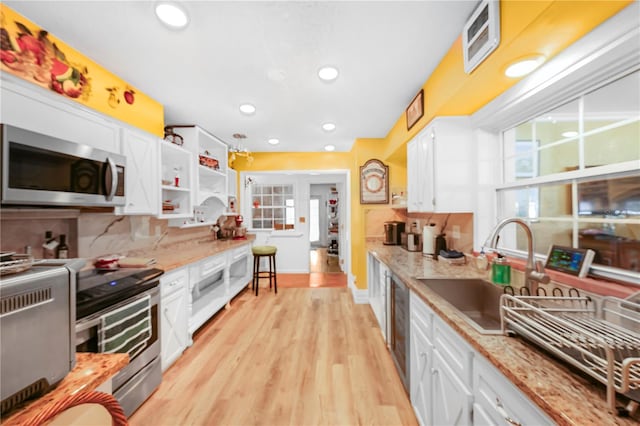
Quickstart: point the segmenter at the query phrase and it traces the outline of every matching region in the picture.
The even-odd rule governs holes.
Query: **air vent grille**
[[[1,402],[0,410],[3,414],[30,398],[44,394],[49,387],[47,380],[43,378],[15,393]]]
[[[464,62],[465,72],[470,73],[499,45],[500,39],[499,4],[499,0],[482,0],[465,25],[463,32],[463,38]]]
[[[50,287],[48,288],[38,289],[33,291],[11,296],[0,298],[0,315],[4,315],[16,311],[44,302],[51,300],[52,291]]]

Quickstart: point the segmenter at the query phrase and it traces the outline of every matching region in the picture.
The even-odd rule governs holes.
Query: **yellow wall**
[[[398,111],[399,117],[385,139],[356,139],[348,158],[340,157],[342,164],[350,164],[351,173],[352,211],[352,272],[356,278],[356,286],[362,289],[366,288],[365,208],[390,208],[386,206],[359,205],[358,167],[370,158],[378,158],[390,165],[390,187],[406,187],[406,143],[436,116],[472,114],[520,80],[506,78],[503,72],[508,64],[520,57],[540,52],[550,59],[584,35],[629,4],[632,0],[614,1],[526,1],[502,0],[501,5],[501,41],[499,47],[477,68],[469,75],[464,72],[461,37],[457,39],[436,69],[423,86],[425,97],[425,114],[411,130],[407,132],[404,111]],[[278,154],[265,154],[270,159],[252,163],[251,170],[340,168],[334,162],[333,157],[315,153],[304,157],[299,154],[282,153]],[[238,164],[237,169],[244,170],[242,164]]]
[[[51,34],[41,37],[43,29],[6,6],[0,3],[0,26],[10,39],[10,47],[3,45],[3,59],[0,63],[0,71],[11,74],[93,109],[161,137],[164,137],[164,112],[163,105],[143,93]],[[62,73],[66,69],[68,73]]]

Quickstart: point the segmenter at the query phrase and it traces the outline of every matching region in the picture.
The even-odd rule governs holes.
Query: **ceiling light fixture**
[[[239,108],[242,113],[246,115],[251,115],[255,113],[256,109],[257,108],[253,105],[248,103],[244,104],[241,104]]]
[[[268,140],[268,143],[272,145],[276,145],[280,143],[279,139],[273,138]]]
[[[336,126],[334,123],[329,122],[322,124],[322,129],[325,131],[330,132],[334,130],[335,130]]]
[[[156,15],[161,22],[172,29],[181,29],[186,27],[189,22],[188,16],[184,8],[176,3],[172,2],[158,2],[155,7],[155,11]]]
[[[335,150],[335,146],[330,144],[324,147],[325,151],[326,151],[330,152]]]
[[[520,59],[507,67],[504,74],[508,77],[513,78],[521,77],[530,73],[541,65],[545,61],[545,57],[541,55],[532,56]]]
[[[321,80],[329,82],[335,80],[338,76],[339,73],[337,68],[330,66],[324,66],[318,70],[318,75]]]
[[[566,138],[570,138],[574,137],[578,135],[578,132],[576,131],[565,131],[567,132],[563,132],[561,135]]]
[[[254,161],[250,151],[246,148],[244,148],[240,143],[234,147],[229,147],[228,151],[230,155],[229,160],[229,166],[231,167],[236,159],[239,157],[246,158],[247,163],[250,164]],[[246,135],[239,133],[235,133],[232,135],[234,139],[241,141],[242,139],[246,139]]]

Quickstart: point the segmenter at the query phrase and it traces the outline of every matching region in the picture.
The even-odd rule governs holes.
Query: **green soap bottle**
[[[507,259],[501,254],[497,254],[492,263],[492,282],[496,284],[508,286],[511,282],[511,267],[508,263]]]

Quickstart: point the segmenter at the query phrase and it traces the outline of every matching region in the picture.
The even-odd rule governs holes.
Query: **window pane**
[[[574,139],[562,143],[558,145],[554,145],[541,150],[539,156],[539,176],[543,176],[551,174],[560,173],[577,169],[579,164],[578,139]]]
[[[293,196],[284,194],[288,193],[293,194],[293,185],[259,185],[257,184],[252,186],[252,196],[254,208],[252,210],[252,223],[254,228],[263,229],[274,229],[278,230],[287,229],[293,229],[295,214]],[[288,221],[288,214],[290,214],[292,219]],[[286,212],[284,206],[290,206]]]
[[[587,222],[581,223],[578,237],[579,247],[591,249],[595,251],[594,263],[606,266],[616,267],[634,271],[640,271],[640,241],[637,236],[640,235],[640,220],[635,223],[609,222],[609,223],[595,222],[591,223]]]
[[[630,123],[585,136],[585,164],[587,167],[618,163],[623,162],[640,159],[640,120]]]
[[[640,217],[640,176],[632,176],[623,178],[598,180],[578,184],[578,214],[581,216],[616,217]]]

